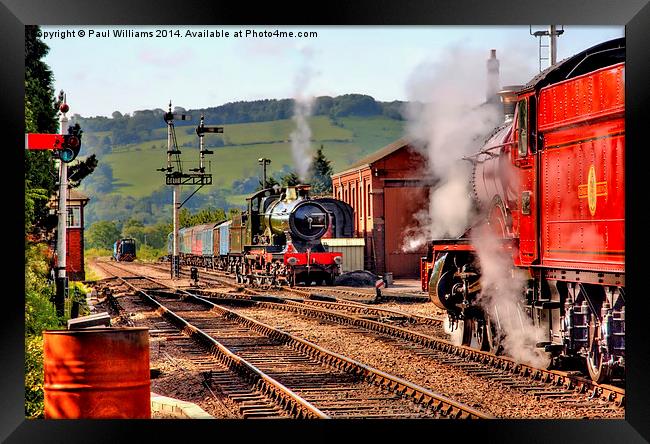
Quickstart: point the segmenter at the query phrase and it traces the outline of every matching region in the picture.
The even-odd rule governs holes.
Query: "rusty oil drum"
[[[110,418],[151,418],[150,393],[149,341],[148,328],[88,328],[90,329],[50,331],[44,331],[44,399],[46,419]]]

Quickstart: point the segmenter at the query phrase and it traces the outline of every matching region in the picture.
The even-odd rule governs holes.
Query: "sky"
[[[317,96],[326,95],[333,96],[350,93],[367,94],[380,101],[409,100],[407,84],[415,69],[427,64],[441,64],[452,54],[472,54],[487,60],[491,49],[496,49],[501,71],[501,85],[524,84],[539,71],[539,40],[530,34],[529,26],[480,27],[476,26],[308,26],[304,27],[188,26],[43,26],[41,39],[51,48],[44,60],[53,71],[56,95],[63,88],[72,113],[84,116],[110,116],[115,110],[125,113],[146,109],[167,108],[168,103],[188,109],[211,107],[234,101],[291,98],[299,94]],[[624,36],[624,27],[564,26],[564,32],[558,39],[558,61],[600,42]],[[272,36],[274,31],[295,33],[293,37]],[[195,33],[220,32],[220,36],[201,37]],[[131,31],[130,35],[115,38],[114,31]],[[315,32],[317,36],[297,37],[297,32]],[[533,31],[549,29],[545,26],[532,26]],[[144,37],[133,37],[134,32],[145,33]],[[455,51],[456,47],[471,51]],[[270,36],[259,35],[266,31]]]

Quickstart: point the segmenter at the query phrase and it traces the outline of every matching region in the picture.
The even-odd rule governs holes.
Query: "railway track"
[[[406,323],[402,326],[389,319],[369,319],[302,304],[291,301],[285,303],[257,302],[243,312],[249,316],[255,316],[254,312],[264,313],[263,319],[275,317],[270,310],[295,313],[315,321],[347,326],[383,342],[389,337],[392,345],[420,357],[460,369],[466,373],[533,396],[537,399],[553,399],[560,403],[582,407],[594,410],[625,407],[625,389],[616,386],[595,384],[590,380],[579,375],[555,370],[547,370],[520,363],[508,357],[496,356],[470,348],[456,345],[442,337],[443,333],[439,330],[426,325]]]
[[[151,278],[133,278],[121,280],[164,317],[208,348],[218,360],[239,373],[258,380],[256,384],[264,387],[264,393],[271,396],[280,407],[288,407],[288,412],[299,417],[322,418],[491,418],[488,415],[409,382],[369,367],[344,356],[329,351],[301,339],[185,292],[182,299],[164,298],[150,295],[138,285],[150,286]]]
[[[217,300],[225,302],[229,299],[271,300],[276,299],[285,300],[297,297],[297,301],[316,306],[320,306],[336,310],[344,310],[362,316],[371,316],[391,320],[401,319],[413,324],[430,325],[441,329],[445,319],[441,317],[424,316],[391,309],[380,308],[365,303],[338,298],[325,293],[337,292],[341,294],[368,297],[367,293],[336,289],[328,287],[319,292],[309,291],[297,288],[287,288],[262,290],[249,288],[245,288],[240,284],[234,283],[231,278],[222,272],[204,272],[202,280],[231,288],[237,292],[229,292],[210,289],[193,288],[192,292]],[[181,275],[189,277],[189,273],[181,271]]]
[[[466,374],[476,376],[540,399],[552,399],[565,405],[574,405],[579,407],[598,409],[604,404],[624,408],[625,400],[625,390],[619,387],[595,384],[590,380],[574,373],[542,369],[519,363],[508,357],[494,355],[466,347],[458,346],[443,338],[440,319],[410,315],[402,316],[394,310],[387,310],[348,301],[342,302],[282,300],[275,295],[277,301],[249,301],[255,307],[290,312],[303,316],[339,325],[346,325],[372,333],[380,337],[390,337],[395,346],[410,350],[413,354],[461,369]],[[252,290],[247,290],[251,298],[262,293]],[[227,303],[229,298],[221,298],[220,302]]]
[[[164,319],[154,315],[152,318],[139,320],[138,325],[149,328],[151,349],[150,356],[159,358],[159,361],[168,362],[174,371],[181,375],[185,384],[188,379],[194,379],[193,393],[204,387],[212,402],[220,407],[212,416],[233,419],[279,419],[291,417],[286,411],[276,405],[276,401],[248,379],[224,365],[207,350]],[[150,308],[138,298],[115,298],[110,290],[107,294],[107,302],[117,316],[119,325],[136,326],[129,314]],[[109,284],[121,285],[119,279],[104,280],[105,288],[110,289]],[[170,347],[180,352],[173,356],[168,351]],[[205,403],[205,399],[201,398],[196,400]]]
[[[581,403],[585,398],[602,400],[619,407],[625,407],[625,389],[612,385],[595,383],[578,372],[568,372],[539,368],[518,362],[506,356],[498,356],[471,348],[457,345],[442,337],[441,332],[443,319],[407,314],[401,316],[394,310],[384,310],[370,307],[366,304],[344,301],[331,302],[306,299],[300,302],[287,300],[285,305],[269,305],[277,309],[293,310],[304,315],[339,323],[354,325],[405,340],[434,351],[432,352],[418,353],[464,368],[468,373],[482,376],[539,397],[562,398],[562,402],[571,402],[574,397],[576,403]],[[298,289],[287,289],[288,293],[301,294],[307,298],[313,297],[314,293]],[[306,308],[299,308],[299,304],[319,306],[330,310],[310,310]],[[358,316],[333,315],[332,310],[338,311],[342,310],[351,312]],[[394,325],[397,320],[406,328]],[[432,331],[422,326],[431,326],[435,327]],[[337,289],[326,288],[328,293]],[[359,315],[365,318],[358,320]],[[260,294],[254,290],[247,290]]]
[[[315,290],[309,287],[284,287],[281,289],[272,289],[246,288],[245,293],[256,294],[271,291],[271,292],[284,294],[288,296],[293,295],[302,298],[323,299],[335,302],[339,300],[343,297],[352,298],[357,301],[363,303],[374,302],[376,298],[374,290],[370,291],[345,289],[340,288],[324,287],[320,290]],[[201,281],[211,282],[236,288],[242,288],[242,284],[235,283],[231,275],[225,272],[217,270],[201,270]],[[399,295],[388,294],[384,291],[382,298],[388,300],[418,302],[425,302],[429,301],[428,296],[417,297],[415,296],[403,297]],[[153,264],[151,266],[160,270],[168,271],[168,266]],[[181,268],[180,274],[187,277],[191,274]]]

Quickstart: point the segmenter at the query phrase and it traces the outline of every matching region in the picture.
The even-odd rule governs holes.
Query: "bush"
[[[139,261],[156,261],[162,256],[167,254],[166,248],[154,248],[148,245],[140,245],[137,250],[136,254]]]
[[[88,249],[84,249],[84,255],[85,259],[91,259],[99,257],[111,257],[112,255],[112,250],[105,249],[99,248],[92,248]]]
[[[25,340],[25,415],[29,418],[44,418],[43,365],[43,339],[41,335],[34,335],[32,336],[27,336]]]
[[[25,415],[30,418],[43,418],[43,344],[42,331],[52,329],[61,329],[65,321],[57,316],[52,300],[55,292],[53,284],[48,281],[49,264],[47,258],[47,247],[43,244],[27,244],[25,255],[25,330],[26,334],[25,343]]]
[[[87,301],[86,297],[91,291],[90,289],[80,282],[70,282],[69,284],[67,305],[66,312],[66,320],[71,318],[71,309],[74,302],[77,302],[79,306],[78,313],[78,317],[89,315],[90,311]]]
[[[63,329],[70,316],[70,310],[73,302],[77,302],[79,306],[79,317],[90,313],[85,296],[91,290],[80,282],[69,282],[68,296],[65,306],[65,314],[61,319],[57,316],[53,301],[55,290],[54,285],[48,279],[49,267],[46,254],[47,250],[41,243],[36,245],[27,245],[25,271],[26,278],[25,307],[25,415],[29,418],[44,418],[43,359],[43,331]],[[103,250],[95,253],[104,254]]]

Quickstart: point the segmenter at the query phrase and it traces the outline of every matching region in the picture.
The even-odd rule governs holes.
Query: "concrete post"
[[[67,222],[67,164],[59,159],[59,195],[58,216],[57,239],[57,265],[56,284],[55,307],[58,316],[64,316],[64,311],[65,298],[67,291],[66,258],[67,250],[66,246],[67,238],[66,239]],[[67,134],[68,126],[68,119],[64,112],[60,120],[61,134]]]

